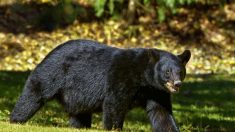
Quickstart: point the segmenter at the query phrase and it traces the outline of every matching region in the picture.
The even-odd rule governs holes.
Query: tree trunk
[[[127,16],[128,24],[134,24],[136,20],[135,17],[136,19],[136,2],[135,1],[137,0],[129,0],[128,7]]]

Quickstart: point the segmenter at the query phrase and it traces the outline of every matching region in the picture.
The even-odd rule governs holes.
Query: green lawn
[[[175,94],[173,97],[173,112],[181,131],[235,131],[235,75],[189,75],[186,80],[184,85],[179,94]],[[47,104],[31,119],[24,125],[15,125],[9,124],[9,115],[16,101],[22,90],[25,81],[29,73],[30,72],[9,72],[1,71],[0,74],[0,130],[5,132],[10,131],[46,131],[50,132],[57,131],[77,131],[77,129],[70,128],[68,124],[68,119],[62,108],[57,103],[53,101]],[[124,126],[124,131],[149,131],[152,129],[144,111],[140,109],[134,109],[127,115]],[[92,129],[88,130],[83,129],[83,131],[102,131],[102,127],[101,114],[93,114],[93,120]]]

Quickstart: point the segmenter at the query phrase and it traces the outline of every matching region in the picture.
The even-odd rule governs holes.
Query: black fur
[[[173,81],[177,79],[183,80],[185,75],[185,65],[190,57],[190,52],[185,53],[178,57],[168,52],[160,50],[139,48],[131,49],[121,49],[107,46],[93,41],[85,40],[74,40],[65,43],[54,49],[35,69],[29,76],[22,93],[14,109],[11,114],[10,122],[25,122],[35,114],[44,103],[51,99],[57,99],[63,106],[65,110],[70,116],[70,124],[74,127],[80,128],[83,127],[91,127],[91,119],[92,113],[96,112],[103,111],[103,118],[104,128],[108,130],[115,129],[122,129],[125,116],[128,111],[134,107],[142,107],[146,109],[154,131],[179,131],[172,116],[172,111],[170,91],[166,88],[164,84],[169,81]],[[170,68],[172,77],[166,77],[165,70]]]

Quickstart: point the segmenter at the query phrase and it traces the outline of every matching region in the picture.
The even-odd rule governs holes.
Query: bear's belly
[[[83,85],[83,89],[82,87],[77,87],[66,89],[63,92],[61,100],[63,105],[64,105],[65,110],[70,113],[81,113],[94,112],[101,111],[102,103],[103,105],[104,95],[104,90],[103,85],[98,85],[91,87],[91,85],[89,85],[90,87]],[[87,88],[84,88],[85,87]]]

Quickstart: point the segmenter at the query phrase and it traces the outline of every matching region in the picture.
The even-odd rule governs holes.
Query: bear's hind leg
[[[84,113],[82,114],[70,115],[70,124],[72,127],[79,128],[91,128],[92,114],[88,113],[84,114]]]
[[[40,91],[38,88],[39,85],[37,85],[31,82],[31,81],[27,81],[29,82],[26,82],[25,88],[22,94],[18,100],[10,116],[10,122],[13,123],[23,123],[25,122],[35,114],[40,108],[43,104],[43,103]]]

